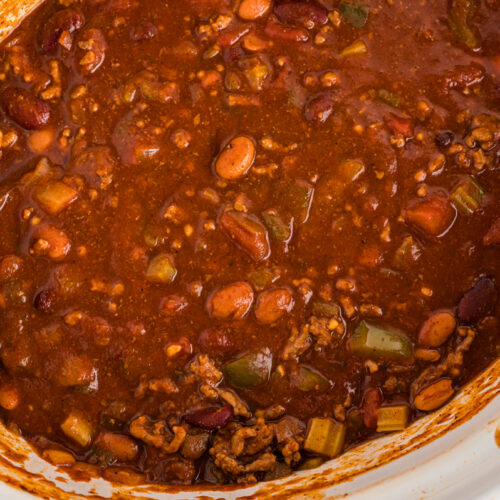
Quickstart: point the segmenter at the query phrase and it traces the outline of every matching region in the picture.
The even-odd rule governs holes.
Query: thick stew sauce
[[[461,386],[498,356],[500,344],[499,304],[500,256],[500,9],[499,0],[171,0],[48,0],[0,46],[0,412],[7,425],[21,433],[52,463],[127,483],[247,483],[272,479],[312,467],[377,434],[404,430],[414,419],[447,403]]]

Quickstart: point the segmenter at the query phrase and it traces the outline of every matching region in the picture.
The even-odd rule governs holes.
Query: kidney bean
[[[198,343],[203,350],[212,354],[227,354],[233,352],[235,348],[234,342],[232,337],[227,331],[220,328],[214,327],[203,330],[198,337]]]
[[[41,29],[39,39],[42,52],[47,53],[53,52],[57,49],[59,38],[63,32],[73,33],[84,25],[85,21],[84,15],[78,9],[68,8],[56,12]]]
[[[12,278],[18,273],[21,268],[23,264],[23,260],[19,257],[15,255],[4,255],[0,260],[0,282],[4,282],[8,281]]]
[[[435,143],[439,148],[444,149],[451,145],[455,137],[455,135],[453,132],[445,130],[438,133],[437,132],[434,139]]]
[[[328,21],[328,12],[325,7],[315,0],[277,0],[274,7],[274,11],[280,21],[287,24],[290,23],[299,23],[307,26],[311,23],[324,24]]]
[[[141,41],[148,40],[153,38],[157,35],[158,31],[157,27],[152,23],[148,21],[145,21],[132,28],[130,35],[131,40],[136,42]]]
[[[444,91],[447,92],[453,89],[463,89],[471,85],[478,83],[484,79],[486,73],[484,67],[476,63],[472,63],[468,65],[456,65],[453,69],[446,72],[442,79],[442,86]]]
[[[455,330],[456,324],[455,316],[448,312],[438,312],[429,317],[422,325],[419,333],[418,340],[419,344],[429,347],[438,347],[445,343]]]
[[[239,6],[238,14],[243,20],[250,21],[256,20],[266,14],[269,10],[271,6],[271,0],[242,0]]]
[[[422,230],[427,234],[431,236],[438,237],[447,231],[454,221],[455,215],[455,211],[448,198],[440,194],[432,194],[414,203],[406,209],[405,218],[406,222],[417,227]]]
[[[228,285],[212,293],[207,300],[206,308],[210,316],[219,319],[239,319],[245,316],[252,304],[254,299],[254,294],[252,288],[248,283],[240,281]]]
[[[222,407],[213,407],[197,410],[187,414],[183,417],[185,421],[191,425],[208,430],[213,430],[222,428],[226,426],[232,418],[234,413],[233,407],[230,405],[226,405]]]
[[[51,288],[43,289],[37,293],[34,299],[34,307],[38,310],[45,313],[51,312],[53,310],[56,300],[57,296],[55,291]]]
[[[336,99],[333,93],[328,92],[317,95],[311,98],[306,104],[304,109],[306,120],[322,123],[326,121],[332,113],[336,103]]]
[[[255,217],[241,212],[233,211],[228,211],[221,216],[219,222],[222,229],[234,242],[251,256],[255,261],[259,261],[267,259],[270,253],[270,247],[268,233],[263,224]]]
[[[365,391],[363,399],[362,408],[363,422],[366,428],[377,428],[377,409],[381,406],[382,402],[382,396],[381,391],[377,388],[370,388]]]
[[[286,288],[274,288],[260,293],[257,299],[254,312],[258,322],[265,324],[269,324],[274,323],[280,319],[284,314],[291,311],[294,305],[293,297],[290,291]]]
[[[457,315],[458,319],[463,323],[472,324],[476,323],[493,310],[497,300],[497,294],[494,282],[488,276],[481,276],[475,283],[463,296],[458,304]]]
[[[47,123],[50,118],[50,106],[29,91],[23,89],[10,87],[4,90],[0,98],[3,109],[10,118],[19,125],[26,129],[31,130],[39,128]]]
[[[414,405],[418,410],[425,411],[431,411],[437,409],[449,400],[455,392],[452,386],[452,381],[449,379],[441,379],[422,389],[414,398]]]
[[[279,23],[275,20],[270,17],[267,22],[264,31],[266,35],[273,39],[280,39],[284,41],[291,42],[305,42],[309,40],[309,36],[308,32],[304,29],[300,27],[287,26]]]
[[[488,231],[483,238],[483,244],[487,246],[492,245],[500,245],[500,216],[493,223]]]
[[[246,34],[251,30],[248,26],[243,25],[241,26],[237,26],[233,28],[229,28],[221,32],[217,39],[217,43],[221,46],[225,48],[229,48],[235,44]],[[238,57],[234,57],[230,60],[236,59]],[[238,47],[241,51],[243,53],[241,47]]]
[[[256,148],[253,140],[245,136],[237,136],[230,141],[224,148],[215,160],[215,169],[217,174],[222,178],[228,180],[234,180],[244,176],[248,172],[254,161],[256,152]]]

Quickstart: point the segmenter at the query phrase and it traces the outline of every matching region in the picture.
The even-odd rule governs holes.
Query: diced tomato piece
[[[422,230],[427,234],[431,236],[439,236],[446,232],[454,221],[455,215],[455,211],[448,198],[439,194],[434,194],[416,202],[406,209],[405,218],[406,222],[417,227]]]
[[[389,115],[385,117],[385,121],[387,125],[393,134],[401,135],[406,138],[413,137],[414,133],[413,123],[411,118],[407,117],[402,117],[397,115],[393,113],[389,113]]]
[[[377,428],[377,409],[381,406],[382,402],[382,394],[378,388],[369,388],[364,394],[362,407],[363,421],[365,427],[370,428]]]

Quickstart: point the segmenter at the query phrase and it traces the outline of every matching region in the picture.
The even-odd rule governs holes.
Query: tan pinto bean
[[[249,284],[241,281],[230,284],[212,293],[208,299],[206,307],[211,317],[219,319],[239,319],[246,315],[253,302],[254,296],[253,290]]]
[[[438,347],[445,343],[455,330],[456,325],[456,321],[453,315],[448,312],[438,312],[429,317],[423,324],[420,330],[418,340],[419,344],[428,347]]]
[[[276,289],[267,290],[263,292],[258,296],[255,308],[255,315],[259,323],[266,324],[276,323],[286,312],[290,312],[295,304],[291,292],[286,288],[274,288]]]
[[[107,432],[104,433],[100,434],[95,443],[97,447],[110,452],[120,461],[129,461],[133,460],[137,457],[139,449],[134,440],[129,437],[122,434]]]
[[[247,21],[251,21],[261,17],[266,14],[269,10],[271,6],[271,0],[242,0],[239,7],[238,12],[239,17]]]
[[[226,180],[235,180],[244,176],[253,164],[255,158],[256,150],[253,140],[245,136],[237,136],[228,143],[216,159],[215,168],[217,175]]]
[[[441,379],[422,389],[414,398],[414,405],[418,410],[425,411],[431,411],[437,409],[449,400],[455,392],[453,388],[451,379]]]

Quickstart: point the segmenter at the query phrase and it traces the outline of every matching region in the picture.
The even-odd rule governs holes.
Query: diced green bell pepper
[[[368,17],[369,11],[368,7],[362,5],[358,5],[348,2],[342,1],[339,6],[339,11],[344,21],[353,27],[358,29],[363,28],[367,21]]]
[[[272,367],[272,355],[267,348],[264,351],[248,354],[234,361],[229,362],[223,366],[223,371],[225,379],[233,386],[241,388],[253,388],[269,380]]]
[[[346,429],[346,425],[329,418],[321,418],[317,417],[310,420],[308,429],[304,444],[304,449],[308,451],[316,453],[332,458],[340,454],[343,448],[345,439]]]
[[[319,373],[305,366],[300,366],[297,372],[292,374],[290,378],[293,385],[298,389],[304,392],[310,392],[314,391],[321,392],[326,391],[330,386],[329,380]]]

